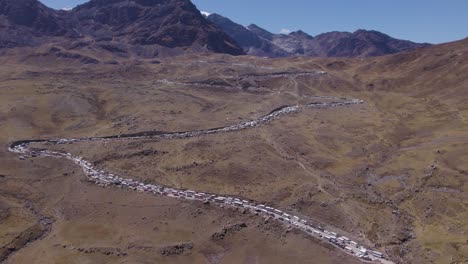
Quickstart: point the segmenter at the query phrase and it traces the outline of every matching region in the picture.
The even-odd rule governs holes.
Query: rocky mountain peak
[[[252,32],[260,37],[261,37],[265,39],[272,40],[274,36],[274,34],[260,27],[255,24],[252,24],[248,26],[248,29]]]
[[[257,46],[261,45],[261,40],[253,33],[248,29],[243,26],[236,23],[225,17],[215,13],[213,13],[206,18],[215,24],[219,27],[230,36],[234,39],[242,46]]]
[[[208,22],[195,6],[188,0],[93,0],[74,9],[72,15],[78,22],[80,31],[98,37],[110,38],[134,45],[158,45],[171,48],[192,46],[196,45],[215,52],[222,52],[237,55],[242,54],[242,49],[236,46],[235,42],[223,32]]]
[[[314,38],[310,35],[301,30],[297,30],[299,31],[295,31],[288,34],[288,35],[293,37],[300,38],[312,39]]]

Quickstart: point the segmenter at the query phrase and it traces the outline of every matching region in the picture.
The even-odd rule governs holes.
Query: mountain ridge
[[[354,32],[342,32],[334,31],[312,36],[301,30],[285,34],[274,34],[254,24],[245,27],[219,14],[203,15],[190,0],[91,0],[68,11],[51,9],[37,0],[0,0],[0,48],[52,46],[59,46],[69,51],[99,54],[104,53],[108,57],[137,57],[141,58],[161,57],[193,53],[213,52],[234,55],[251,55],[265,57],[283,57],[298,56],[321,57],[371,57],[397,53],[430,45],[396,39],[375,30],[358,30]]]
[[[131,1],[119,0],[104,1],[100,0],[92,0],[76,7],[69,11],[54,10],[45,6],[37,0],[0,0],[0,25],[3,29],[4,34],[0,34],[0,47],[34,46],[54,42],[53,38],[61,37],[60,42],[71,42],[82,43],[78,46],[92,46],[97,42],[116,46],[130,53],[146,53],[152,56],[156,56],[163,50],[173,49],[172,53],[200,52],[207,51],[241,56],[243,52],[231,38],[203,17],[196,7],[188,0],[135,0]]]
[[[262,41],[267,42],[276,52],[272,53],[267,50],[262,50],[254,49],[247,43],[243,41],[242,35],[237,34],[236,30],[243,27],[227,18],[217,14],[212,14],[206,18],[214,23],[239,43],[247,54],[251,55],[273,57],[301,56],[322,57],[369,57],[387,55],[431,45],[426,43],[416,43],[405,40],[396,39],[378,31],[360,29],[353,32],[341,32],[335,31],[323,33],[314,37],[301,30],[296,31],[288,34],[274,34],[254,24],[247,26],[248,30]],[[226,23],[227,19],[231,23]]]

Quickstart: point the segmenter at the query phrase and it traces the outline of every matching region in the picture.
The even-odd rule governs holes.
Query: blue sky
[[[372,29],[381,31],[394,37],[420,42],[439,43],[456,40],[468,37],[468,0],[319,0],[192,0],[200,10],[224,15],[241,24],[246,25],[254,23],[274,33],[282,32],[292,31],[300,29],[312,35],[330,31],[354,31],[358,29]],[[75,6],[87,0],[40,0],[47,6],[58,9]]]

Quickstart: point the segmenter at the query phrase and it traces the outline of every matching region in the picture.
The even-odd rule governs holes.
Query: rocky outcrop
[[[185,243],[181,243],[174,245],[172,245],[161,248],[160,253],[160,254],[164,256],[168,256],[181,255],[187,253],[192,249],[193,249],[193,243],[191,242],[187,242]]]
[[[125,251],[119,248],[107,247],[92,247],[88,248],[80,247],[76,247],[72,245],[66,244],[57,244],[53,246],[56,247],[76,251],[83,254],[99,254],[107,256],[111,256],[124,257],[128,255],[128,253],[124,252]]]
[[[240,223],[238,224],[232,225],[224,228],[219,232],[212,234],[211,239],[214,241],[218,241],[222,240],[226,237],[230,235],[232,235],[240,231],[245,228],[247,228],[247,224],[245,223]]]

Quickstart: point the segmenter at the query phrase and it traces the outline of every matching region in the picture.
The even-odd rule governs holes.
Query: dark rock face
[[[395,39],[380,32],[374,31],[359,30],[353,33],[345,32],[332,32],[326,33],[313,37],[300,30],[289,34],[274,34],[254,24],[251,25],[246,28],[226,18],[216,14],[211,14],[208,19],[222,29],[230,36],[237,41],[247,54],[261,56],[275,57],[298,56],[343,57],[366,57],[386,55],[429,45],[427,44],[419,44],[408,41]]]
[[[194,51],[208,51],[238,55],[243,54],[242,49],[227,35],[205,19],[189,0],[93,0],[77,7],[69,12],[53,10],[43,5],[36,0],[0,0],[0,28],[8,29],[10,37],[0,33],[0,43],[6,43],[2,47],[11,47],[28,45],[32,46],[49,41],[46,37],[63,37],[65,41],[71,41],[86,37],[91,38],[98,42],[117,42],[120,50],[123,43],[130,50],[146,49],[138,46],[152,46],[156,51],[159,46],[165,48],[188,48]],[[106,47],[117,46],[106,43]]]

